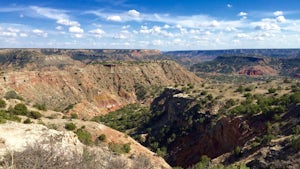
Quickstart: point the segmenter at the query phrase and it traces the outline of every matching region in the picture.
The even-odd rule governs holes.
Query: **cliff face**
[[[48,108],[62,111],[65,109],[69,110],[70,107],[74,108],[71,113],[77,113],[83,117],[89,117],[106,113],[117,109],[123,106],[137,101],[135,85],[140,85],[146,88],[153,86],[167,86],[177,84],[199,83],[202,80],[172,61],[149,61],[145,62],[139,61],[121,62],[117,61],[105,62],[98,62],[97,57],[93,60],[90,59],[90,64],[83,61],[73,59],[72,51],[76,56],[81,52],[92,57],[95,52],[89,53],[89,50],[75,51],[62,50],[54,51],[49,51],[29,50],[2,51],[0,59],[2,71],[0,77],[0,92],[3,96],[7,91],[14,90],[27,100],[34,103],[46,104]],[[146,51],[131,51],[135,57],[149,55],[157,54],[157,51]],[[102,53],[121,56],[122,52],[116,54],[115,50],[102,51]]]
[[[252,118],[239,116],[235,117],[225,117],[219,118],[216,116],[209,113],[202,112],[202,110],[195,99],[184,94],[180,90],[174,89],[166,89],[159,97],[155,99],[151,106],[151,110],[154,115],[152,121],[150,121],[151,131],[147,137],[146,144],[153,145],[153,139],[162,147],[166,147],[168,152],[166,159],[170,165],[188,167],[198,162],[202,155],[206,155],[213,159],[225,153],[230,152],[236,147],[242,145],[250,139],[265,132],[265,120],[259,116]]]
[[[278,74],[276,70],[275,70],[269,66],[250,66],[252,67],[247,67],[243,69],[240,72],[239,70],[239,74],[243,75],[256,76],[266,75],[269,76],[273,76]]]

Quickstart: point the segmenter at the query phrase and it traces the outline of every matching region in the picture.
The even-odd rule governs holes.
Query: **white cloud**
[[[74,37],[78,38],[82,38],[83,36],[83,34],[74,34]]]
[[[171,27],[167,24],[165,24],[163,28],[168,29]]]
[[[93,34],[95,37],[101,38],[105,33],[105,31],[99,28],[97,28],[97,29],[89,31],[89,33]]]
[[[164,44],[163,41],[159,40],[153,40],[152,43],[152,45],[156,46],[160,46]]]
[[[279,16],[276,18],[277,22],[281,23],[286,22],[286,20],[284,16]]]
[[[117,34],[112,38],[117,39],[127,39],[127,37],[125,35],[121,34]]]
[[[18,36],[17,33],[13,32],[0,32],[0,35],[10,37],[17,37]]]
[[[220,26],[220,24],[217,20],[213,20],[212,22],[211,20],[210,26],[212,27],[216,27]]]
[[[241,17],[241,20],[246,20],[248,15],[249,14],[245,12],[241,12],[237,15]]]
[[[17,33],[21,31],[18,29],[9,27],[7,30],[10,32],[14,32]]]
[[[71,26],[73,27],[69,27],[69,32],[72,33],[83,33],[84,31],[84,30],[77,26]]]
[[[63,28],[62,26],[57,26],[55,29],[60,31],[64,29]]]
[[[123,28],[121,29],[127,29],[131,27],[130,25],[126,25],[121,27]]]
[[[48,36],[48,33],[47,33],[42,30],[38,29],[34,29],[33,31],[32,29],[32,32],[39,36],[46,37]]]
[[[234,6],[231,4],[227,4],[228,9],[229,8],[232,8]]]
[[[122,20],[122,18],[120,16],[116,15],[112,16],[109,16],[105,19],[109,21],[121,22]]]
[[[80,26],[80,24],[76,21],[71,21],[67,19],[61,19],[57,20],[57,23],[62,25],[69,26]]]
[[[140,12],[137,11],[133,9],[134,10],[129,10],[128,13],[129,16],[134,17],[139,17],[140,16]]]
[[[245,39],[250,38],[250,36],[244,33],[240,33],[235,36],[238,38],[247,38]]]
[[[241,12],[237,15],[240,16],[247,16],[249,14],[245,12]]]
[[[29,36],[25,33],[20,33],[20,37],[27,37]]]
[[[282,16],[283,15],[283,11],[275,11],[273,14],[276,16]]]
[[[256,30],[264,30],[269,31],[270,30],[274,30],[278,31],[282,29],[278,26],[278,25],[274,23],[270,23],[266,22],[267,23],[260,23],[257,25],[255,27]]]
[[[61,10],[50,8],[46,8],[35,6],[30,6],[30,9],[34,11],[37,15],[51,19],[56,20],[57,23],[60,24],[68,26],[80,26],[80,25],[77,21],[73,21],[69,19],[71,18],[67,15],[65,10]]]

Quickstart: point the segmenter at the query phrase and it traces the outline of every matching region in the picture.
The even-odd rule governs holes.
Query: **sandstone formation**
[[[127,55],[134,56],[130,59],[133,61],[135,57],[150,56],[160,53],[159,51],[137,50],[130,51],[128,54],[118,50],[104,50],[100,54],[93,50],[49,50],[25,49],[23,50],[1,50],[1,56],[3,60],[1,66],[2,72],[0,76],[0,90],[2,97],[7,91],[14,90],[27,100],[34,103],[45,104],[49,109],[79,114],[79,116],[88,118],[115,110],[123,106],[137,101],[135,85],[139,84],[145,87],[158,86],[168,86],[178,84],[198,83],[202,80],[195,75],[189,72],[184,68],[172,61],[137,61],[120,62],[118,61],[102,62],[101,54],[111,57],[115,55],[119,57],[123,56],[124,61]],[[97,53],[98,55],[93,58]]]
[[[239,74],[243,75],[256,76],[263,76],[261,75],[269,76],[273,76],[278,74],[276,70],[275,70],[269,66],[262,66],[256,65],[258,66],[253,66],[247,67],[239,71]]]

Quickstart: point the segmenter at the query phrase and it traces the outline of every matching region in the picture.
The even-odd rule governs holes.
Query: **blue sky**
[[[118,48],[125,49],[129,48],[148,49],[157,49],[165,51],[174,50],[197,50],[220,49],[253,48],[300,48],[300,0],[294,0],[176,0],[70,0],[54,0],[50,1],[34,0],[1,0],[0,5],[0,48],[107,48]]]

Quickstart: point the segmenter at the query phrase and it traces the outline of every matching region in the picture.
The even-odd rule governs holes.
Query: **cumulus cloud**
[[[282,16],[283,15],[283,11],[275,11],[273,14],[276,16]]]
[[[281,23],[286,22],[286,20],[284,16],[279,16],[276,18],[277,22]]]
[[[83,33],[84,31],[84,30],[77,26],[71,26],[73,27],[69,27],[69,32],[72,33]]]
[[[270,30],[274,30],[278,31],[282,29],[276,24],[274,23],[270,23],[266,22],[264,23],[260,23],[257,25],[255,27],[256,30],[264,30],[269,31]]]
[[[216,27],[220,26],[220,23],[216,20],[214,20],[210,22],[210,26],[212,27]]]
[[[47,33],[42,30],[38,29],[36,29],[32,30],[33,33],[39,36],[46,37],[48,36],[48,33]]]
[[[139,11],[132,9],[134,10],[129,10],[128,13],[129,16],[134,17],[139,17],[140,16],[140,12],[137,12]]]
[[[234,6],[231,4],[227,4],[228,9],[229,8],[232,8]]]
[[[57,20],[57,23],[62,25],[69,26],[80,26],[80,25],[77,21],[73,21],[66,19],[61,19]]]
[[[246,20],[248,15],[249,14],[245,12],[241,12],[237,15],[241,17],[241,20]]]
[[[99,28],[97,28],[97,29],[89,31],[89,33],[93,34],[95,37],[101,38],[105,33],[105,31]]]
[[[249,14],[245,12],[241,12],[237,15],[240,16],[247,16]]]
[[[109,16],[105,19],[109,21],[120,22],[122,21],[122,18],[120,16],[116,15],[112,16]]]

